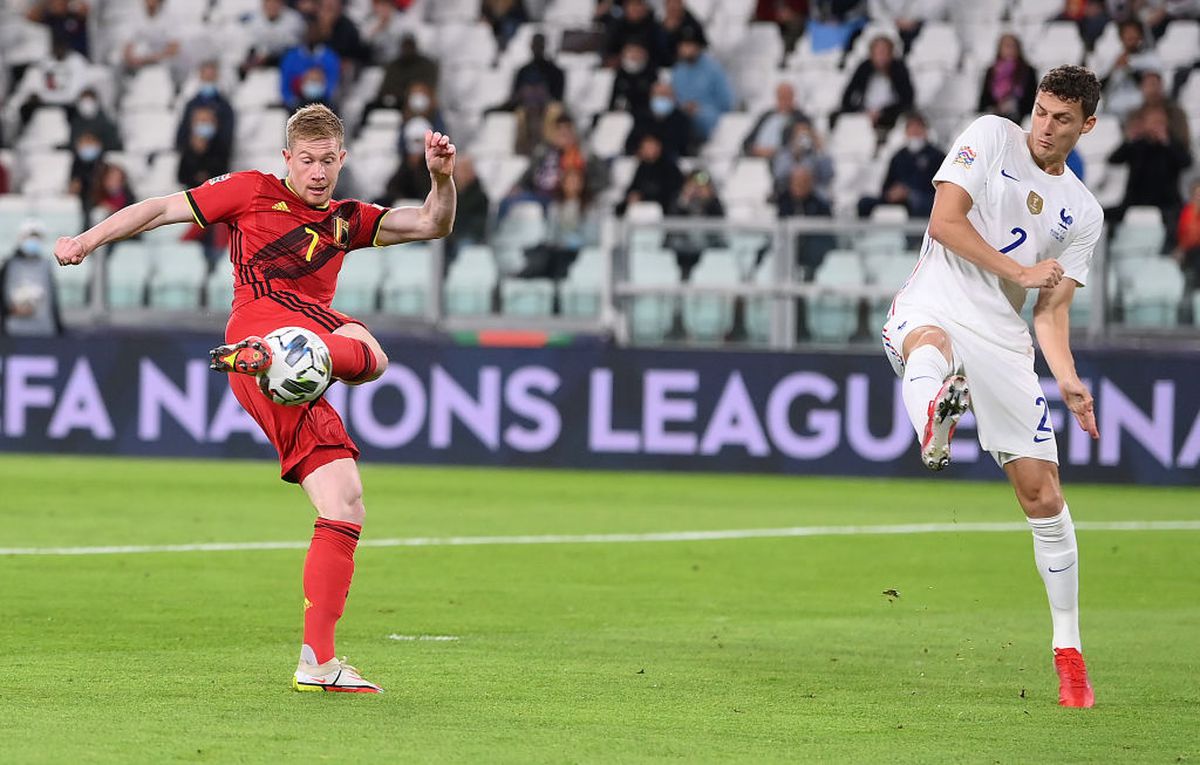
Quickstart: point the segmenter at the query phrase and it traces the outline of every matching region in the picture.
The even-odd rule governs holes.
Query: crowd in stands
[[[326,103],[345,118],[352,159],[338,193],[386,203],[422,199],[431,187],[422,156],[425,130],[447,131],[459,146],[460,215],[448,252],[489,237],[517,204],[534,201],[544,210],[545,240],[527,248],[524,274],[559,276],[576,252],[597,242],[600,219],[637,203],[656,202],[667,215],[720,216],[737,200],[778,217],[869,218],[880,205],[900,206],[913,218],[928,216],[932,203],[931,180],[956,132],[978,111],[1026,121],[1041,73],[1052,63],[1087,63],[1104,84],[1100,119],[1120,123],[1120,136],[1101,154],[1075,154],[1071,169],[1099,190],[1108,165],[1128,167],[1124,188],[1107,194],[1108,214],[1117,222],[1131,205],[1158,207],[1170,232],[1166,247],[1194,277],[1200,267],[1199,193],[1182,194],[1192,174],[1194,132],[1200,116],[1200,50],[1164,57],[1162,42],[1184,26],[1199,44],[1200,0],[989,0],[965,10],[942,0],[468,0],[0,0],[0,17],[13,32],[0,38],[0,193],[57,189],[24,161],[26,147],[71,153],[61,190],[79,196],[87,221],[148,194],[186,188],[235,169],[283,170],[277,154],[285,114],[306,103]],[[750,195],[726,185],[738,165],[760,168],[767,185]],[[683,269],[699,255],[700,238],[673,238]],[[38,132],[57,121],[57,111],[68,126],[59,143],[45,147]],[[1048,53],[1039,31],[1067,29],[1071,44]],[[211,258],[221,258],[222,233],[203,233]],[[170,114],[172,141],[147,127]],[[801,270],[810,276],[821,258],[810,251]]]

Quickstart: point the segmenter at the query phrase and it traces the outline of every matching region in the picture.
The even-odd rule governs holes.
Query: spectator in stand
[[[146,66],[158,64],[164,64],[171,68],[173,77],[177,80],[181,79],[183,73],[175,68],[179,66],[182,49],[179,24],[168,17],[164,10],[165,0],[144,0],[145,16],[128,30],[128,37],[123,52],[123,63],[129,71],[134,72]]]
[[[1149,107],[1161,107],[1165,112],[1168,119],[1169,133],[1173,143],[1183,145],[1190,153],[1191,147],[1191,137],[1188,117],[1176,100],[1170,97],[1166,92],[1162,73],[1158,70],[1149,69],[1142,73],[1139,86],[1142,97],[1142,109]]]
[[[60,35],[67,41],[70,48],[85,57],[89,57],[88,24],[89,4],[80,0],[35,0],[28,10],[27,17],[30,21],[43,24],[48,27],[52,35]]]
[[[674,159],[664,154],[661,142],[654,135],[647,135],[642,138],[637,155],[639,163],[631,182],[625,193],[623,201],[619,203],[616,210],[618,215],[623,215],[629,205],[645,201],[658,203],[664,211],[670,210],[675,202],[683,185],[683,176]]]
[[[325,44],[323,27],[315,20],[307,28],[304,44],[292,48],[284,54],[281,64],[281,86],[283,103],[292,110],[309,103],[320,102],[331,105],[340,80],[341,62],[337,54]]]
[[[49,255],[51,248],[46,241],[45,229],[39,220],[25,220],[18,229],[16,250],[0,267],[0,336],[51,337],[62,334],[63,330]]]
[[[635,115],[635,122],[626,140],[624,151],[625,155],[633,155],[641,144],[641,139],[646,135],[653,135],[659,139],[665,154],[673,159],[683,156],[694,156],[697,148],[691,119],[678,106],[671,83],[664,81],[655,82],[651,92],[648,111]]]
[[[812,50],[818,53],[850,50],[853,43],[867,23],[867,0],[813,0],[810,4],[810,12],[806,26],[806,30]]]
[[[453,231],[445,240],[445,248],[447,265],[452,261],[460,247],[475,244],[486,243],[490,206],[490,201],[485,190],[477,177],[473,160],[470,155],[459,153],[456,157],[453,175],[457,192],[457,206]]]
[[[635,115],[646,112],[648,108],[651,88],[658,78],[658,69],[652,61],[643,40],[633,39],[626,42],[622,51],[620,67],[614,76],[609,106],[609,111],[625,111]]]
[[[529,17],[522,0],[482,0],[481,14],[482,20],[491,26],[500,50],[504,50],[521,25],[529,21]]]
[[[666,0],[664,7],[664,14],[662,25],[665,36],[665,60],[662,66],[667,67],[673,66],[676,60],[679,41],[684,29],[690,30],[690,35],[700,42],[702,46],[707,47],[708,42],[702,25],[685,6],[684,0]]]
[[[1103,90],[1101,104],[1107,113],[1114,115],[1123,120],[1141,105],[1142,99],[1139,83],[1142,73],[1150,70],[1161,71],[1163,67],[1158,57],[1147,43],[1142,25],[1136,20],[1126,20],[1119,24],[1118,28],[1122,49],[1101,80]]]
[[[369,65],[371,61],[371,53],[369,48],[363,41],[357,26],[344,12],[343,0],[319,0],[316,19],[321,28],[325,43],[341,60],[343,68],[347,69],[356,65]],[[348,79],[351,72],[347,71]]]
[[[102,147],[102,151],[118,151],[122,149],[122,143],[118,127],[102,108],[96,90],[89,86],[82,91],[76,104],[75,112],[70,116],[70,143],[75,147],[84,133],[88,133],[98,139]]]
[[[557,280],[565,278],[570,265],[584,247],[599,245],[601,218],[598,210],[591,204],[591,197],[583,172],[577,169],[571,169],[563,174],[557,193],[546,212],[546,233],[543,241],[525,251],[526,265],[519,274],[526,278],[549,278]]]
[[[439,65],[435,60],[422,54],[418,49],[415,36],[410,33],[405,33],[400,42],[400,52],[397,58],[388,63],[377,97],[370,106],[376,108],[399,109],[404,104],[411,86],[415,82],[423,82],[436,92],[439,80]]]
[[[771,160],[772,172],[777,192],[785,190],[792,179],[794,167],[803,166],[810,170],[817,196],[826,201],[830,200],[834,170],[832,158],[825,152],[822,138],[810,122],[797,122],[785,143]]]
[[[1019,124],[1031,113],[1036,95],[1038,81],[1036,73],[1024,56],[1019,38],[1012,34],[1003,34],[998,41],[996,57],[985,73],[977,111],[1002,116]]]
[[[406,142],[404,126],[414,120],[420,120],[431,125],[431,129],[437,132],[446,133],[446,126],[437,103],[434,91],[424,82],[414,82],[410,88],[402,111],[401,143],[400,147],[402,151]]]
[[[0,161],[0,195],[12,193],[11,175],[8,169],[2,161]]]
[[[414,118],[405,125],[402,132],[403,140],[403,155],[399,165],[387,184],[384,198],[376,201],[382,206],[390,207],[398,200],[424,200],[431,191],[432,183],[425,161],[425,133],[433,128],[431,124],[422,118]]]
[[[807,217],[832,218],[831,205],[816,192],[816,179],[810,166],[798,165],[791,170],[785,187],[774,198],[780,218]],[[833,237],[827,234],[814,235],[798,235],[796,242],[796,263],[802,269],[805,280],[811,280],[827,253],[836,246]]]
[[[179,149],[180,156],[177,171],[177,179],[182,188],[192,188],[221,175],[230,172],[231,144],[222,142],[220,135],[220,117],[216,108],[210,105],[203,104],[190,108],[185,141]],[[211,268],[223,259],[228,238],[223,223],[204,227],[197,237],[201,243],[206,258]]]
[[[246,25],[247,34],[252,46],[240,69],[243,76],[252,69],[264,66],[277,66],[286,52],[304,41],[306,22],[299,12],[285,5],[283,0],[262,0],[262,9],[251,17]]]
[[[177,130],[176,141],[176,150],[182,153],[192,141],[195,125],[193,114],[197,109],[206,109],[214,116],[216,132],[208,139],[217,152],[223,154],[227,159],[232,153],[235,130],[235,113],[231,104],[220,91],[219,80],[219,64],[215,59],[201,63],[198,72],[198,86],[195,94],[186,104]],[[184,184],[189,187],[198,184]]]
[[[532,59],[517,69],[514,75],[510,96],[502,109],[512,111],[531,99],[543,105],[552,101],[563,101],[565,87],[565,75],[562,69],[546,55],[546,37],[541,31],[532,36],[530,47]]]
[[[1120,222],[1129,206],[1146,205],[1159,208],[1171,240],[1180,214],[1181,203],[1179,190],[1181,173],[1192,164],[1192,158],[1184,146],[1171,139],[1166,111],[1160,106],[1152,106],[1135,113],[1127,124],[1126,139],[1108,158],[1109,164],[1128,164],[1129,168],[1125,194],[1119,206],[1105,211],[1109,222]]]
[[[701,42],[689,28],[680,30],[677,60],[672,70],[672,83],[683,110],[692,118],[694,131],[700,141],[707,141],[720,116],[734,107],[734,98],[728,79],[722,67],[713,57],[706,53]]]
[[[136,201],[125,170],[120,165],[105,162],[97,170],[97,179],[92,185],[89,209],[91,219],[95,221],[101,220]]]
[[[944,151],[928,144],[928,125],[919,113],[909,113],[905,125],[906,144],[891,157],[879,197],[864,197],[858,202],[859,217],[867,218],[878,204],[903,205],[912,218],[927,218],[932,210],[934,191],[933,179],[945,155]]]
[[[647,0],[625,0],[621,13],[617,15],[607,35],[603,50],[605,63],[610,66],[616,66],[628,42],[638,40],[646,49],[649,55],[649,59],[655,69],[663,66],[671,57],[667,50],[666,34],[662,26],[656,18]]]
[[[845,89],[839,114],[865,112],[879,133],[884,133],[892,128],[900,114],[911,110],[914,102],[914,91],[909,71],[903,60],[896,57],[894,42],[884,34],[871,39],[869,50],[869,58],[858,66]]]
[[[803,35],[807,24],[809,9],[809,0],[757,0],[754,20],[775,23],[779,28],[786,52],[790,53],[794,48],[795,44]]]
[[[84,131],[72,142],[73,156],[68,191],[72,195],[79,197],[85,226],[88,222],[87,215],[90,209],[94,182],[97,178],[105,148],[100,137],[90,132]]]
[[[27,73],[9,99],[10,109],[15,108],[19,110],[20,123],[23,128],[37,109],[43,106],[61,107],[70,115],[79,96],[87,81],[89,64],[84,57],[71,49],[67,40],[61,36],[56,36],[52,39],[51,56],[30,65],[31,74]]]
[[[544,139],[532,152],[529,167],[510,195],[502,203],[500,212],[501,218],[513,202],[525,200],[539,201],[546,208],[556,198],[564,173],[574,170],[583,173],[590,194],[606,185],[606,170],[603,162],[592,156],[588,155],[580,143],[576,127],[572,118],[558,107],[548,111],[547,118],[548,125]]]
[[[373,62],[381,65],[391,61],[400,54],[400,42],[408,25],[412,23],[398,7],[393,0],[372,0],[372,12],[364,22],[362,36],[363,41],[369,48]]]
[[[1176,227],[1177,248],[1175,252],[1176,259],[1185,275],[1189,289],[1200,287],[1200,178],[1191,183],[1188,203],[1182,208]],[[1200,326],[1200,315],[1193,315],[1193,323]]]
[[[665,212],[672,217],[721,218],[726,213],[709,174],[706,170],[695,170],[688,175],[677,198]],[[725,238],[718,232],[676,231],[667,235],[663,245],[675,252],[682,277],[686,281],[705,249],[725,247]]]
[[[913,41],[919,34],[924,22],[945,17],[947,9],[945,0],[868,0],[868,13],[873,23],[895,26],[903,46],[905,56],[910,51]]]
[[[1092,53],[1096,42],[1101,36],[1110,20],[1104,0],[1065,0],[1062,13],[1058,16],[1057,20],[1076,22],[1087,53]]]
[[[790,83],[782,82],[777,85],[775,91],[775,107],[763,113],[751,129],[743,143],[743,152],[750,156],[769,158],[777,153],[797,124],[812,122],[796,103],[794,87]]]

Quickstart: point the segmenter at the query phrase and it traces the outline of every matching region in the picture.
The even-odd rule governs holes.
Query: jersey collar
[[[290,183],[290,181],[286,176],[283,180],[285,187],[303,203],[311,208],[321,210],[325,210],[329,208],[330,202],[328,201],[322,205],[317,206],[309,205],[295,190]]]

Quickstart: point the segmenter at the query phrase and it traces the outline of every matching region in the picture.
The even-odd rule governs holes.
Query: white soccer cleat
[[[303,661],[299,662],[293,678],[293,690],[304,692],[338,692],[383,693],[382,688],[362,678],[357,669],[341,660],[334,658],[320,665],[309,664]]]
[[[940,471],[950,464],[950,442],[953,437],[957,423],[970,406],[970,397],[965,376],[953,375],[947,378],[936,396],[930,401],[927,422],[921,444],[921,458],[925,466],[932,471]]]

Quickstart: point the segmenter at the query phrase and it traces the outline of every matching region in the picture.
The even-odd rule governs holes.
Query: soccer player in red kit
[[[279,453],[282,479],[301,485],[318,514],[304,569],[304,636],[293,688],[308,691],[381,692],[379,688],[334,655],[334,631],[344,607],[354,568],[354,553],[364,518],[361,483],[356,461],[359,452],[334,408],[323,398],[303,407],[276,405],[257,388],[256,375],[271,365],[270,351],[260,337],[284,326],[300,326],[317,333],[329,348],[333,376],[348,384],[361,384],[379,378],[388,362],[381,346],[361,322],[329,307],[344,257],[353,249],[444,237],[452,230],[457,194],[451,177],[456,151],[446,135],[426,131],[426,160],[433,186],[423,206],[388,209],[355,200],[331,199],[346,156],[343,124],[325,105],[311,105],[298,110],[287,122],[284,179],[250,170],[218,177],[188,191],[150,199],[128,206],[77,237],[61,237],[54,252],[61,265],[77,264],[97,248],[165,224],[192,221],[201,226],[224,221],[232,228],[231,253],[236,290],[223,344],[211,352],[213,369],[227,371],[234,396],[260,425]]]

